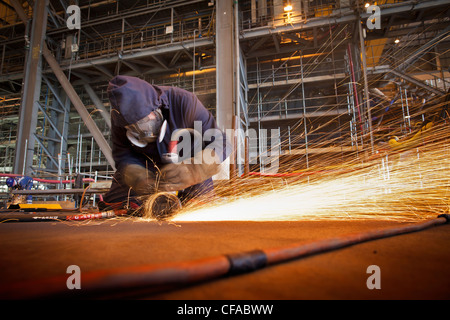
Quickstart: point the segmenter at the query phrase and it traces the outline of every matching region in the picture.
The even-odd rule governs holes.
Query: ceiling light
[[[367,9],[370,5],[370,3],[366,3],[365,6]]]
[[[396,44],[400,42],[401,41],[397,38],[397,40],[396,38],[394,42],[396,43]]]
[[[284,9],[285,12],[289,12],[292,11],[293,8],[292,5],[289,4],[285,6]]]

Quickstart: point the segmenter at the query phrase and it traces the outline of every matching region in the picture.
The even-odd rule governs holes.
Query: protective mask
[[[160,109],[156,109],[148,116],[140,120],[136,123],[125,127],[127,130],[126,134],[128,139],[135,145],[139,147],[145,147],[148,143],[152,143],[156,141],[160,132],[162,124],[164,120],[162,113]],[[152,115],[153,113],[154,117]]]

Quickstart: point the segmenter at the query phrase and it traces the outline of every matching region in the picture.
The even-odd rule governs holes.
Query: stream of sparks
[[[394,154],[381,155],[376,159],[365,163],[363,167],[358,164],[348,167],[345,173],[332,174],[309,177],[275,187],[264,178],[252,179],[258,185],[234,185],[234,196],[218,198],[200,207],[187,207],[174,217],[171,221],[266,221],[322,219],[384,219],[407,220],[427,219],[449,211],[450,181],[450,156],[446,138],[436,143],[430,143],[425,147],[417,147]],[[249,194],[245,188],[252,188],[261,190]],[[437,134],[447,134],[447,129]]]

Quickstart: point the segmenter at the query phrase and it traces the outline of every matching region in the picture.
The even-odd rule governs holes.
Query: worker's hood
[[[154,86],[143,80],[135,77],[119,75],[113,78],[109,83],[107,92],[111,105],[112,112],[118,112],[128,124],[134,124],[149,115],[153,111],[161,107],[168,105],[166,96],[161,89],[156,86]]]

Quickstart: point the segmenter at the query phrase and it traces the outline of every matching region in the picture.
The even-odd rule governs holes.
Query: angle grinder
[[[160,192],[149,196],[143,205],[143,212],[142,216],[145,218],[155,219],[160,221],[167,220],[174,216],[182,207],[180,199],[178,197],[175,193],[165,192]]]

